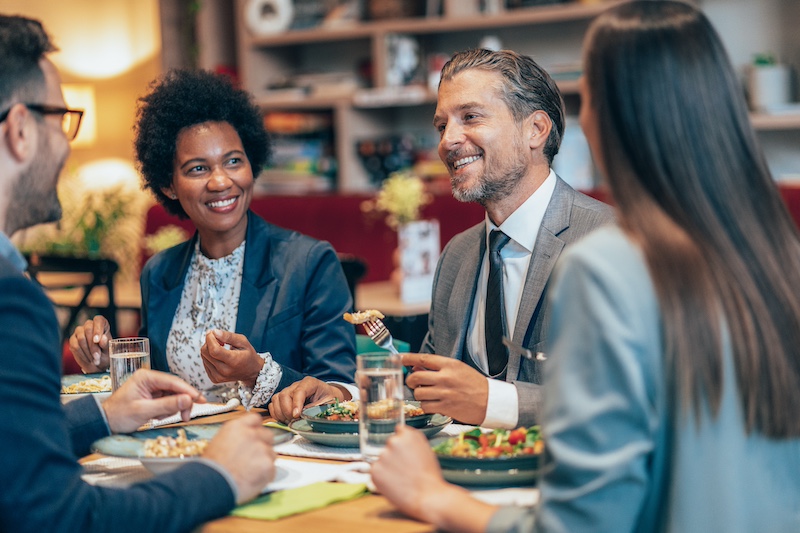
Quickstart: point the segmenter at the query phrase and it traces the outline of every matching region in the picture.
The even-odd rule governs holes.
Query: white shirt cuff
[[[488,379],[488,390],[487,409],[485,418],[481,425],[490,428],[514,429],[517,427],[519,415],[519,400],[516,387],[511,383],[494,379]]]
[[[344,383],[336,381],[332,381],[328,384],[334,384],[344,388],[350,393],[353,400],[360,400],[360,395],[358,387],[356,385],[348,383]]]
[[[100,412],[104,422],[110,434],[112,434],[106,412],[105,411],[102,405],[102,401],[106,398],[100,399],[98,395],[92,395],[93,398]]]

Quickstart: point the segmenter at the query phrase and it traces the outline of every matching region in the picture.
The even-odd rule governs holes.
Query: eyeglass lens
[[[62,129],[68,140],[74,140],[78,133],[82,117],[81,113],[74,111],[68,111],[63,114],[62,121]]]

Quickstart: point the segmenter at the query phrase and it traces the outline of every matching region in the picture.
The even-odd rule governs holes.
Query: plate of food
[[[431,444],[441,467],[444,478],[453,483],[468,486],[506,486],[532,484],[541,472],[541,460],[543,456],[544,446],[539,426],[533,426],[529,428],[519,428],[512,430],[499,429],[488,431],[477,428],[464,432],[455,437],[437,439]]]
[[[355,432],[347,433],[336,433],[317,431],[313,428],[307,419],[301,418],[290,423],[289,428],[294,432],[312,442],[328,446],[342,448],[359,448],[358,423],[355,424]],[[452,422],[452,418],[439,414],[433,414],[426,425],[418,429],[430,439]]]
[[[90,394],[103,398],[110,396],[111,392],[111,381],[109,373],[96,373],[92,374],[73,374],[62,376],[61,382],[62,386],[61,391],[62,401],[67,401]]]
[[[360,402],[352,400],[338,401],[309,408],[303,410],[301,418],[308,422],[313,431],[327,433],[358,433],[358,426]],[[424,413],[418,401],[404,401],[403,407],[406,424],[416,428],[423,428],[429,424],[433,415]],[[370,405],[374,418],[380,418],[380,411],[388,409],[388,406],[380,405]]]
[[[132,433],[108,436],[93,443],[91,447],[92,452],[111,456],[138,459],[147,469],[156,474],[168,471],[197,458],[202,454],[207,444],[222,427],[222,423],[190,425],[182,427],[160,428]],[[275,445],[291,440],[292,434],[282,429],[267,427],[273,433]]]

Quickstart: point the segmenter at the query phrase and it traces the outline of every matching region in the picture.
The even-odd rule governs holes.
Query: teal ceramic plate
[[[512,457],[484,458],[473,458],[444,456],[436,454],[445,480],[458,485],[469,487],[496,487],[529,486],[534,485],[537,479],[543,473],[540,467],[542,455],[528,455]],[[452,437],[440,437],[430,442],[433,447]]]
[[[85,380],[94,379],[99,379],[105,376],[110,376],[107,372],[105,373],[77,374],[63,375],[61,381],[62,388],[70,386]],[[82,393],[61,393],[62,403],[78,398],[91,394],[101,399],[107,398],[112,393],[109,391],[103,391],[105,392]]]
[[[318,418],[318,415],[325,410],[332,404],[324,404],[303,410],[301,418],[307,421],[313,431],[317,432],[332,433],[358,433],[358,421],[335,421]],[[424,414],[424,415],[408,418],[405,421],[409,426],[421,429],[429,425],[433,414]],[[419,407],[419,402],[415,401],[405,401],[406,404]]]
[[[436,454],[442,468],[452,470],[468,470],[470,471],[479,470],[483,472],[488,471],[499,471],[506,472],[514,470],[525,471],[534,471],[538,469],[541,455],[524,455],[509,457],[485,458],[459,457],[445,456]],[[435,446],[447,440],[444,436],[434,440],[430,445]]]
[[[222,423],[212,424],[189,425],[180,427],[159,428],[123,435],[112,435],[94,442],[91,447],[92,452],[118,457],[138,459],[148,469],[157,474],[171,470],[195,458],[190,457],[162,458],[149,458],[141,457],[145,440],[165,436],[177,437],[179,428],[185,429],[188,440],[212,439],[222,426]],[[274,441],[276,445],[290,440],[293,435],[286,430],[268,427],[273,433]]]
[[[316,431],[312,428],[307,419],[300,419],[292,422],[289,427],[294,431],[310,441],[327,446],[343,448],[359,448],[359,443],[358,433],[333,433]],[[452,418],[437,414],[433,414],[427,425],[418,429],[430,438],[438,434],[441,430],[452,422]]]
[[[507,470],[484,470],[478,469],[460,470],[442,469],[442,474],[445,480],[451,483],[466,487],[485,487],[483,488],[518,487],[533,486],[541,473],[541,470],[521,470],[517,469]]]

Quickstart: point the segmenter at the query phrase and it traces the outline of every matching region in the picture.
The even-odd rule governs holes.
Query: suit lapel
[[[573,201],[573,191],[559,177],[539,230],[527,273],[516,321],[513,340],[520,345],[524,344],[535,319],[536,310],[540,307],[543,292],[565,243],[558,235],[569,227],[569,223]],[[517,378],[521,361],[521,353],[510,353],[506,380],[512,380]]]
[[[456,309],[465,310],[465,312],[455,313],[446,313],[454,319],[455,323],[449,323],[447,334],[452,336],[448,343],[453,347],[449,356],[458,359],[462,359],[462,354],[466,353],[465,347],[467,334],[477,289],[478,274],[486,246],[486,226],[484,222],[478,230],[480,238],[469,240],[469,247],[462,256],[456,259],[460,265],[455,279],[454,288],[450,296],[448,304],[448,309]],[[459,287],[469,287],[469,292],[458,290]]]
[[[271,252],[270,228],[263,220],[249,212],[242,281],[236,327],[236,332],[247,336],[252,346],[262,346],[268,318],[271,314],[277,285],[269,260]]]
[[[150,284],[148,302],[143,302],[148,308],[148,336],[151,340],[151,345],[166,347],[168,335],[178,308],[183,290],[186,274],[189,268],[198,237],[196,232],[192,239],[188,240],[177,253],[177,262],[166,262],[161,268],[168,268],[169,264],[174,264],[178,267],[161,276],[154,276],[150,279],[163,279],[163,284]],[[152,363],[153,368],[169,369],[165,351],[157,350],[152,350],[160,360]]]

